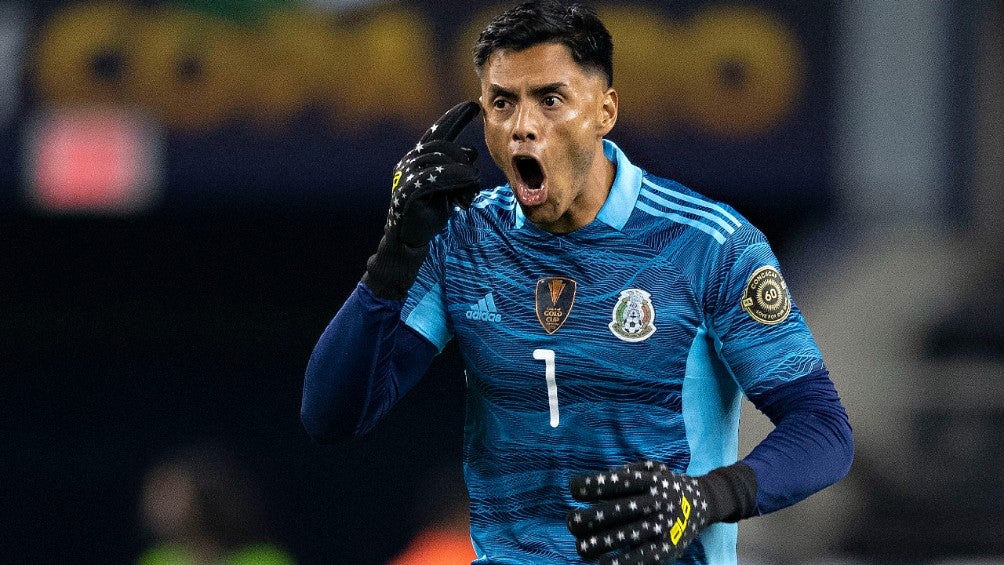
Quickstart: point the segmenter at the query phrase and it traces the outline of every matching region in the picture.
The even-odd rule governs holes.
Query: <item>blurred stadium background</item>
[[[140,511],[145,474],[163,455],[191,445],[224,446],[260,484],[273,540],[300,563],[386,564],[448,503],[462,498],[459,470],[463,382],[456,355],[450,350],[378,430],[364,440],[328,448],[311,444],[297,421],[302,373],[315,340],[358,278],[383,224],[390,168],[435,115],[476,90],[468,53],[477,29],[504,4],[415,0],[148,0],[0,1],[0,518],[0,561],[7,563],[131,563],[154,541]],[[1004,563],[1004,339],[1002,233],[1002,2],[992,0],[656,1],[595,1],[616,39],[615,84],[622,95],[621,121],[612,136],[641,166],[735,205],[771,237],[795,297],[815,332],[852,419],[859,449],[850,477],[806,503],[741,525],[741,562],[755,564]],[[744,415],[744,450],[770,429],[753,410]],[[483,156],[486,184],[502,180]]]

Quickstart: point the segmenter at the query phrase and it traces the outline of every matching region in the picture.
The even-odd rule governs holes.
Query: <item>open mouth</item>
[[[513,161],[513,166],[518,178],[513,187],[520,203],[524,205],[534,205],[539,204],[545,200],[546,194],[545,174],[539,161],[535,158],[527,156],[514,156]]]

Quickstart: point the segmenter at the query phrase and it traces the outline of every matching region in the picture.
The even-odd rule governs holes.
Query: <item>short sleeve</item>
[[[430,252],[420,269],[415,282],[410,289],[401,314],[402,321],[437,347],[440,353],[454,335],[449,319],[444,292],[445,284],[445,262],[446,246],[443,234],[430,242]]]
[[[735,232],[719,251],[709,290],[714,294],[709,303],[709,320],[719,355],[747,396],[758,394],[824,368],[820,351],[801,313],[793,301],[776,257],[762,233],[747,225]]]

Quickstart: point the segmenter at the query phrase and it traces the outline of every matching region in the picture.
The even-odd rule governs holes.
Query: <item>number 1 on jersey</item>
[[[545,361],[545,377],[547,388],[550,416],[550,427],[557,427],[559,424],[559,414],[557,390],[555,371],[555,351],[548,349],[537,349],[533,351],[533,359]]]

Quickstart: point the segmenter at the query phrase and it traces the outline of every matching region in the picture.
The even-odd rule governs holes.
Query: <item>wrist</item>
[[[733,522],[756,515],[757,482],[755,472],[745,463],[740,462],[727,466],[718,468],[699,478],[707,496],[709,508],[709,523],[718,522]]]
[[[417,275],[418,271],[428,254],[428,244],[420,247],[412,247],[400,242],[393,233],[384,236],[381,240],[375,253],[368,258],[367,269],[362,278],[362,282],[378,296],[382,298],[397,300],[405,298]]]

